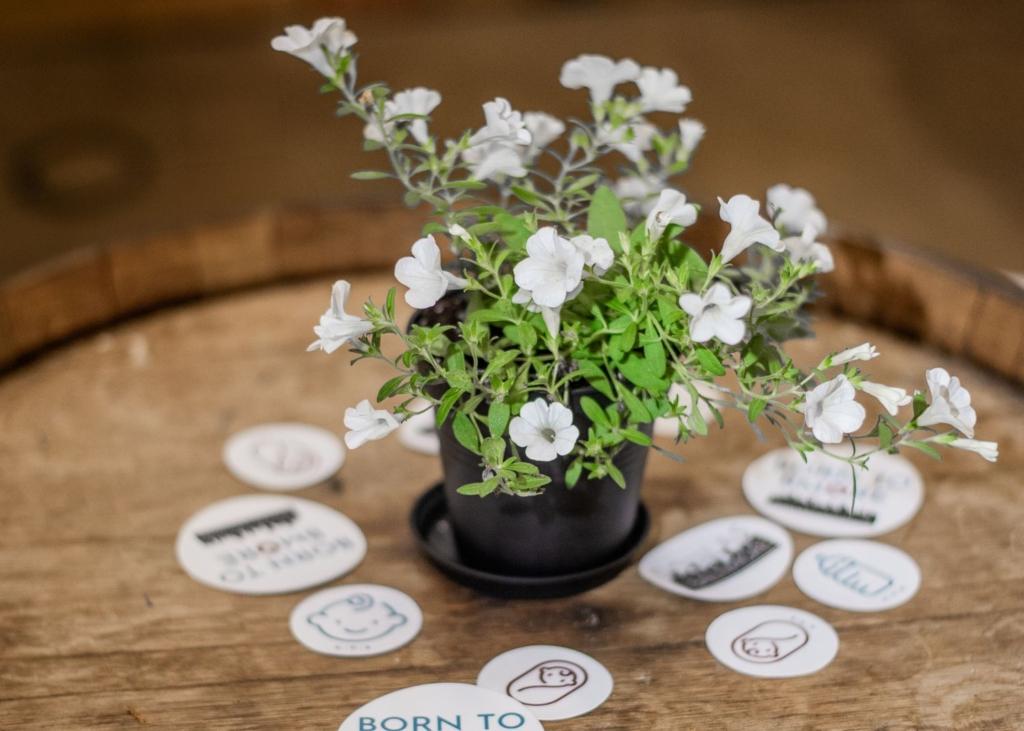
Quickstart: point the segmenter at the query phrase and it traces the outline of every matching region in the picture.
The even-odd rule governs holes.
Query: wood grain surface
[[[412,644],[384,657],[347,660],[316,655],[292,640],[287,621],[291,609],[305,594],[253,598],[218,592],[191,581],[174,561],[174,536],[185,518],[216,499],[254,492],[228,475],[219,458],[224,438],[241,427],[272,420],[300,420],[340,431],[342,408],[373,394],[387,372],[376,363],[350,368],[343,354],[304,353],[311,327],[328,302],[330,277],[250,289],[125,321],[54,349],[0,379],[0,729],[157,728],[184,729],[334,729],[353,709],[383,693],[416,683],[473,680],[484,663],[499,652],[524,644],[547,643],[571,646],[600,659],[615,676],[615,692],[604,706],[584,718],[548,724],[550,728],[625,730],[736,729],[1016,729],[1024,727],[1024,427],[1024,392],[1012,380],[973,363],[968,344],[990,347],[971,322],[933,322],[936,338],[964,355],[950,355],[872,326],[826,314],[817,324],[818,341],[796,342],[791,352],[806,364],[827,349],[872,340],[884,355],[866,366],[875,381],[920,387],[924,369],[940,362],[962,378],[977,404],[980,438],[1000,440],[1003,457],[997,466],[962,452],[938,462],[912,457],[927,481],[924,508],[911,523],[881,539],[909,551],[924,571],[921,591],[910,603],[880,614],[855,614],[822,607],[801,594],[789,577],[755,601],[708,605],[669,595],[643,582],[633,568],[598,590],[574,598],[532,602],[485,599],[444,579],[417,553],[405,518],[413,499],[439,475],[437,460],[408,452],[392,439],[351,452],[336,483],[299,493],[345,512],[362,526],[370,542],[367,558],[345,581],[388,583],[415,596],[424,610],[424,631]],[[834,624],[842,642],[837,660],[820,674],[789,680],[758,680],[734,674],[714,661],[703,645],[704,629],[723,610],[754,603],[782,603],[813,611]],[[751,459],[779,443],[759,442],[738,414],[726,429],[685,447],[686,465],[652,456],[643,493],[653,516],[652,543],[710,518],[751,511],[741,495],[740,476]],[[381,273],[354,276],[354,298],[382,297],[392,278]],[[205,286],[182,265],[159,285],[187,295]],[[949,288],[943,305],[955,314],[967,292]],[[1002,315],[1009,343],[1014,320]],[[1007,354],[1007,375],[1021,363]],[[851,279],[836,282],[837,289],[859,286]],[[132,289],[138,303],[153,295]],[[798,551],[813,540],[796,536]]]

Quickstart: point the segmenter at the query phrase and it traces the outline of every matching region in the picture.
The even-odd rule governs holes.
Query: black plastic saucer
[[[411,526],[420,549],[433,564],[454,581],[485,594],[501,598],[534,599],[562,597],[581,593],[607,582],[619,574],[630,562],[647,537],[650,526],[649,513],[641,502],[636,523],[625,545],[618,555],[606,563],[584,571],[562,575],[535,577],[497,574],[471,567],[461,562],[448,516],[442,484],[438,483],[421,495],[414,505],[410,516]]]

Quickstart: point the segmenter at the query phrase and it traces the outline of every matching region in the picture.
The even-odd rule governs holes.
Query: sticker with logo
[[[181,566],[193,579],[214,588],[241,594],[277,594],[298,591],[322,584],[347,573],[360,563],[366,552],[366,540],[358,526],[345,515],[322,504],[296,497],[271,495],[244,495],[216,502],[200,511],[187,520],[180,530],[176,542],[176,555]]]
[[[819,542],[801,553],[794,565],[793,573],[796,584],[806,595],[825,605],[851,611],[866,612],[886,610],[908,602],[917,592],[921,583],[920,569],[914,560],[902,550],[880,542],[863,540],[838,539]]]
[[[252,427],[232,435],[225,443],[222,456],[227,469],[240,481],[258,488],[277,491],[290,491],[312,486],[323,482],[336,474],[344,461],[345,449],[338,437],[325,429],[298,423],[272,423]]]

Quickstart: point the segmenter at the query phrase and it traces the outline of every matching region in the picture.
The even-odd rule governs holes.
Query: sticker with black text
[[[838,539],[823,541],[811,546],[801,553],[794,565],[793,573],[796,584],[806,595],[827,606],[853,611],[866,612],[890,609],[909,601],[918,591],[921,581],[920,569],[914,560],[900,549],[876,541]]]
[[[229,471],[238,479],[252,486],[266,490],[289,491],[312,486],[323,482],[336,474],[344,461],[345,449],[337,436],[322,428],[296,423],[272,423],[252,427],[232,435],[226,442],[223,449],[223,460]]]
[[[411,642],[418,634],[422,626],[422,614],[416,602],[405,593],[389,587],[370,584],[356,584],[325,589],[303,600],[293,609],[290,620],[290,628],[296,639],[309,649],[324,654],[345,657],[359,657],[383,654],[397,649]]]

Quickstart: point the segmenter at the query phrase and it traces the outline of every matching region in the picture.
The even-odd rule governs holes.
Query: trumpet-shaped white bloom
[[[344,425],[350,430],[344,436],[344,441],[348,448],[355,449],[369,441],[381,439],[389,434],[400,426],[400,422],[394,415],[387,411],[379,409],[374,409],[368,400],[364,399],[358,403],[356,407],[347,408],[344,415]]]
[[[949,442],[949,446],[974,452],[978,454],[988,461],[993,462],[997,462],[999,454],[997,442],[958,438]]]
[[[428,235],[412,244],[412,257],[403,257],[396,264],[394,274],[398,281],[409,288],[404,296],[407,303],[416,308],[421,309],[433,306],[448,290],[465,288],[467,281],[442,269],[440,251],[432,235]]]
[[[532,138],[521,113],[512,109],[508,100],[499,97],[484,104],[485,125],[472,135],[469,141],[469,146],[462,154],[463,160],[472,166],[472,176],[480,181],[501,176],[520,177],[526,174],[524,163]]]
[[[574,448],[579,436],[579,429],[573,425],[573,415],[569,409],[558,403],[548,403],[542,398],[537,398],[523,406],[518,416],[514,417],[509,424],[509,436],[516,445],[524,448],[529,459],[539,462],[553,461],[558,456],[567,454]]]
[[[730,261],[755,243],[763,244],[777,251],[783,251],[784,247],[779,233],[769,221],[760,216],[759,211],[760,203],[746,195],[740,194],[732,196],[727,202],[719,198],[721,219],[730,224],[731,229],[723,245],[721,254],[723,262]]]
[[[854,361],[869,361],[879,356],[879,352],[875,346],[866,342],[859,345],[844,350],[827,359],[830,366],[840,365]]]
[[[393,98],[385,102],[383,113],[383,129],[375,121],[364,126],[364,138],[384,144],[386,138],[390,137],[397,124],[407,124],[411,134],[421,145],[428,140],[427,119],[414,119],[394,122],[394,117],[408,114],[427,116],[441,103],[441,95],[436,91],[421,86],[396,93]]]
[[[793,261],[800,262],[810,261],[816,264],[818,272],[825,273],[834,271],[834,262],[830,249],[824,244],[816,241],[818,232],[813,225],[809,224],[804,228],[801,236],[791,236],[783,239],[782,242],[790,257]]]
[[[643,157],[644,153],[652,149],[654,135],[658,132],[657,127],[642,119],[637,119],[627,124],[618,126],[607,124],[603,125],[597,130],[596,141],[598,145],[605,145],[621,153],[631,161],[637,164]]]
[[[662,190],[656,203],[646,219],[646,230],[649,237],[655,240],[659,239],[669,225],[675,224],[685,228],[695,223],[698,213],[696,206],[687,202],[685,194],[670,188]]]
[[[767,202],[769,213],[785,233],[795,235],[805,230],[807,226],[813,226],[817,232],[824,233],[827,229],[827,219],[819,208],[818,210],[814,196],[803,188],[795,188],[780,182],[767,190]]]
[[[560,82],[564,87],[571,89],[587,88],[590,92],[592,103],[600,104],[610,99],[615,86],[621,83],[638,80],[640,73],[640,67],[636,62],[630,59],[615,61],[603,55],[584,54],[566,62],[561,69]]]
[[[844,374],[819,385],[807,394],[803,408],[806,425],[820,442],[827,444],[841,443],[844,434],[851,433],[862,427],[866,414],[864,407],[855,401],[856,390]]]
[[[512,143],[520,145],[529,145],[531,141],[531,136],[521,113],[514,110],[508,100],[502,97],[498,97],[493,100],[482,104],[485,117],[485,125],[476,132],[470,139],[469,144],[473,146],[496,141]]]
[[[598,277],[608,271],[614,263],[614,253],[606,239],[593,237],[588,235],[580,235],[571,239],[570,243],[582,254],[585,266],[589,266]]]
[[[678,76],[674,70],[667,68],[644,67],[636,81],[641,94],[640,102],[644,111],[659,111],[681,113],[692,100],[692,95],[689,88],[678,83]]]
[[[359,338],[372,330],[372,324],[367,320],[345,313],[345,306],[350,293],[351,286],[346,280],[339,280],[332,286],[331,304],[321,317],[318,325],[313,328],[318,339],[308,346],[307,351],[321,350],[329,354],[335,351],[346,343]]]
[[[695,119],[681,119],[678,124],[680,135],[680,146],[685,158],[689,158],[703,138],[706,130],[704,125],[699,121]]]
[[[917,419],[918,426],[932,426],[938,424],[946,424],[953,427],[968,437],[973,437],[976,420],[976,413],[972,406],[969,392],[962,387],[958,378],[952,377],[944,368],[934,368],[926,371],[926,380],[931,394],[931,403]]]
[[[891,416],[895,416],[898,412],[899,407],[907,405],[912,402],[912,397],[908,394],[906,390],[901,388],[888,386],[868,381],[863,381],[860,385],[861,390],[877,399],[880,403]]]
[[[531,140],[528,152],[528,158],[532,159],[542,149],[560,137],[565,132],[565,124],[557,118],[544,112],[526,112],[523,116],[524,124],[531,136]]]
[[[326,77],[333,78],[335,74],[333,64],[335,59],[342,55],[358,41],[356,35],[346,28],[346,21],[339,17],[324,17],[317,20],[310,29],[300,25],[286,26],[283,34],[272,39],[271,43],[272,49],[290,54],[306,62]]]
[[[521,288],[530,292],[532,301],[542,307],[560,307],[581,283],[585,261],[584,256],[572,243],[559,235],[553,227],[543,227],[528,238],[526,244],[527,258],[516,264],[513,271],[516,284]]]
[[[703,296],[693,293],[685,293],[678,298],[679,306],[691,317],[690,326],[690,336],[692,341],[702,343],[715,338],[726,344],[733,345],[739,343],[744,337],[746,330],[744,319],[751,309],[752,301],[750,297],[743,295],[733,296],[727,286],[721,283],[714,283]]]
[[[520,288],[513,294],[512,303],[523,305],[529,312],[537,312],[541,314],[548,332],[553,336],[558,336],[560,329],[560,321],[561,305],[554,307],[546,307],[536,304],[531,291]],[[571,300],[582,288],[582,284],[567,296],[566,301]]]
[[[653,176],[625,176],[615,181],[613,188],[616,195],[622,203],[624,210],[632,215],[646,215],[653,209],[656,204],[657,197],[664,185],[659,179]]]

